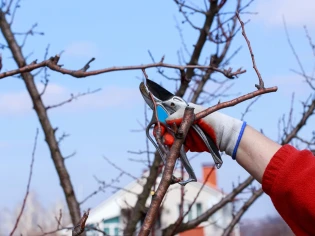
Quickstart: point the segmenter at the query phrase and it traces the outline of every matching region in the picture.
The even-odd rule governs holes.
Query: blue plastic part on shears
[[[169,116],[167,111],[162,106],[158,105],[157,106],[157,115],[159,122],[162,122],[160,123],[166,124],[166,120],[168,116]]]

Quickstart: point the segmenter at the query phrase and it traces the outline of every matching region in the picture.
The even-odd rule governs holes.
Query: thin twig
[[[286,144],[290,142],[295,138],[297,134],[300,130],[306,123],[309,117],[313,115],[314,115],[315,107],[315,98],[308,106],[308,107],[307,111],[303,112],[303,114],[300,120],[292,131],[288,134],[286,136],[282,141],[281,144],[282,145]]]
[[[104,159],[112,166],[116,169],[120,171],[122,173],[126,175],[135,180],[137,180],[138,183],[139,181],[137,177],[133,175],[128,172],[125,171],[114,163],[110,161],[107,157],[103,156]]]
[[[168,153],[168,151],[163,144],[162,140],[161,131],[161,126],[160,122],[158,118],[157,107],[157,105],[153,96],[151,92],[149,92],[149,95],[151,99],[154,106],[154,113],[156,121],[157,124],[156,124],[158,128],[157,127],[155,138],[157,142],[157,143],[164,155],[167,155]],[[146,79],[148,79],[148,76],[145,70],[146,69],[142,69],[142,71]],[[162,156],[161,158],[163,158]]]
[[[249,177],[232,190],[230,193],[223,198],[217,203],[215,204],[209,209],[196,218],[190,221],[181,224],[174,233],[179,234],[177,233],[183,232],[187,230],[192,229],[198,226],[200,223],[205,221],[209,219],[209,217],[226,205],[226,204],[231,202],[234,201],[236,196],[251,184],[254,180],[253,176],[249,176]],[[173,224],[164,229],[163,235],[168,235],[167,232],[168,231],[174,227],[174,224]]]
[[[258,96],[250,102],[246,108],[244,112],[245,113],[242,113],[241,119],[239,119],[243,121],[245,117],[250,111],[250,108],[253,104],[254,106],[255,101],[256,103],[257,101],[260,97],[261,96]]]
[[[146,146],[146,150],[147,158],[148,166],[150,169],[151,164],[150,155],[150,150],[149,141],[147,137],[145,139]],[[148,125],[148,122],[147,107],[146,103],[144,101],[144,111],[145,127],[149,126]]]
[[[251,55],[253,66],[254,69],[258,77],[259,81],[259,85],[256,84],[255,87],[258,89],[264,89],[264,82],[258,69],[256,65],[255,59],[254,56],[249,39],[247,37],[245,30],[244,24],[239,15],[239,13],[236,13],[236,15],[241,25],[242,29],[242,34],[246,41]]]
[[[310,87],[314,90],[315,90],[315,86],[312,83],[313,78],[312,78],[306,74],[305,70],[299,57],[291,41],[288,30],[287,29],[285,18],[283,16],[283,22],[286,35],[288,43],[295,58],[300,68],[301,72],[302,73],[297,72],[293,70],[292,71],[303,76]],[[310,43],[311,45],[311,40]],[[314,48],[313,49],[314,51]]]
[[[9,0],[9,3],[5,12],[3,13],[8,14],[10,14],[11,4],[12,6],[13,0]]]
[[[105,181],[103,181],[99,180],[95,175],[94,177],[95,179],[98,183],[100,185],[97,190],[94,191],[88,195],[81,201],[78,203],[81,205],[100,192],[105,192],[106,187],[107,188],[110,188],[112,183],[119,182],[119,179],[125,174],[121,172],[116,178],[112,179],[111,180],[109,184],[106,184]]]
[[[257,90],[257,91],[252,92],[239,97],[226,102],[220,103],[218,103],[218,104],[208,108],[196,114],[196,115],[195,119],[198,120],[205,117],[213,112],[223,108],[234,106],[242,102],[250,99],[260,95],[272,92],[276,92],[278,88],[276,86],[274,87],[266,88]]]
[[[310,47],[311,46],[313,53],[314,57],[315,55],[315,45],[312,40],[311,36],[309,34],[306,26],[304,26],[304,31],[305,29],[306,36],[309,42]]]
[[[71,94],[69,99],[66,100],[57,104],[48,106],[47,105],[46,110],[47,110],[59,107],[71,102],[74,100],[78,99],[80,97],[88,95],[93,94],[100,91],[101,90],[100,88],[92,91],[88,91],[84,93],[79,93],[76,95]]]
[[[33,170],[33,166],[35,157],[35,153],[37,144],[37,140],[39,131],[37,127],[36,132],[35,139],[33,148],[32,157],[31,161],[30,168],[29,176],[27,185],[26,192],[21,209],[19,214],[16,220],[16,222],[13,229],[12,230],[10,234],[10,236],[12,236],[17,228],[20,220],[22,216],[24,209],[25,208],[27,199],[29,194],[29,190],[31,182]]]
[[[259,190],[253,192],[252,196],[245,202],[241,208],[236,214],[233,219],[228,226],[228,227],[225,228],[223,233],[222,236],[227,236],[231,235],[231,233],[235,226],[240,220],[243,215],[252,204],[263,194],[263,191],[261,187]]]
[[[293,53],[300,68],[304,76],[306,74],[304,68],[296,51],[295,50],[295,49],[290,39],[290,38],[287,28],[285,19],[283,16],[283,22],[285,31],[287,38],[288,43],[292,51],[292,53]]]
[[[173,230],[172,231],[170,235],[174,235],[175,232],[179,226],[182,222],[183,220],[188,214],[191,210],[196,201],[200,194],[207,182],[209,178],[215,169],[213,169],[215,168],[211,169],[204,180],[204,181],[198,192],[193,201],[188,208],[188,209],[182,216],[177,219],[174,225],[175,225]]]

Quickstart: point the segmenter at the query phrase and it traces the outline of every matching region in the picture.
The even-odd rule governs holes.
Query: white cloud
[[[12,145],[13,144],[5,141],[0,141],[0,149],[10,148]]]
[[[315,7],[315,0],[298,0],[300,1],[292,0],[276,0],[278,1],[270,0],[265,0],[263,1],[259,1],[255,10],[258,14],[254,19],[260,20],[268,26],[279,26],[283,27],[283,17],[285,18],[286,24],[290,27],[301,27],[305,25],[309,27],[315,27],[314,17]]]
[[[278,91],[287,96],[291,96],[293,92],[297,95],[302,95],[309,94],[311,91],[308,85],[303,77],[298,75],[289,75],[287,76],[278,76],[274,77],[269,80],[268,79],[269,83],[273,85],[278,86]]]
[[[76,111],[94,109],[98,110],[100,109],[116,107],[118,106],[126,108],[131,107],[133,103],[140,101],[140,94],[137,89],[125,88],[114,86],[104,88],[100,91],[94,94],[85,96],[78,98],[78,100],[71,103],[62,108],[66,111]],[[70,91],[64,96],[64,100],[65,99],[69,98]],[[82,92],[87,92],[83,90]],[[72,93],[75,95],[77,93]]]
[[[57,108],[59,112],[77,112],[91,110],[98,110],[106,108],[110,108],[119,106],[126,108],[131,107],[133,103],[140,101],[141,97],[137,89],[112,86],[109,87],[106,87],[97,93],[83,96],[59,108]],[[19,91],[4,94],[0,94],[0,115],[24,115],[32,112],[32,104],[27,91]],[[54,105],[64,101],[70,98],[70,94],[76,95],[79,91],[72,91],[56,84],[49,84],[43,97],[44,102],[46,106],[50,105]],[[44,85],[40,84],[37,86],[40,92]],[[82,90],[82,94],[88,90]]]
[[[65,52],[64,54],[65,56],[78,57],[84,57],[84,58],[88,57],[88,58],[92,57],[96,57],[98,54],[99,49],[98,48],[95,43],[90,42],[80,41],[78,42],[74,42],[70,44],[65,48]]]
[[[1,115],[10,114],[22,114],[27,112],[31,110],[32,107],[30,101],[29,95],[25,92],[16,92],[14,93],[1,94],[0,97],[0,113]]]

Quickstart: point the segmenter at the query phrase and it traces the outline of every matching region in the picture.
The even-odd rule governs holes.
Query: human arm
[[[264,172],[267,165],[272,157],[282,146],[274,142],[242,121],[218,112],[214,112],[208,116],[196,122],[204,132],[208,134],[216,144],[219,149],[229,155],[234,159],[259,182],[261,183]],[[209,151],[203,144],[198,135],[192,130],[190,130],[185,141],[186,149],[195,152]],[[180,124],[185,109],[181,109],[169,117],[167,121],[170,125],[173,123]],[[197,113],[205,109],[201,106],[190,103],[190,106],[194,107],[195,111],[193,112]]]
[[[276,209],[296,235],[315,235],[315,158],[311,152],[306,150],[300,151],[289,145],[282,146],[274,142],[243,122],[217,112],[208,116],[197,122],[204,131],[213,138],[220,150],[225,152],[232,157],[246,170],[256,179],[260,182],[265,193],[269,195]],[[205,151],[200,144],[201,140],[189,134],[185,144],[190,151],[199,152]],[[168,118],[169,123],[175,122],[179,125],[182,115],[180,110]],[[189,104],[194,107],[197,114],[202,108],[193,104]]]
[[[247,126],[243,134],[237,153],[236,159],[239,164],[244,168],[256,179],[260,182],[265,193],[269,195],[276,209],[297,236],[315,235],[315,228],[314,224],[315,220],[315,158],[311,152],[307,150],[300,151],[289,145],[282,146],[274,142],[251,127]]]
[[[262,179],[266,168],[268,164],[274,155],[282,146],[274,142],[250,126],[247,125],[242,136],[236,155],[236,161],[256,179],[260,183],[262,183]]]
[[[305,150],[300,151],[290,145],[285,145],[277,151],[268,164],[263,176],[262,185],[264,192],[269,195],[276,209],[297,236],[315,235],[315,165],[315,158],[311,151]]]

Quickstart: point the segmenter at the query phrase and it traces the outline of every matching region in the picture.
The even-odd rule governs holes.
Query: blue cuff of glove
[[[237,150],[238,148],[242,137],[246,126],[246,122],[243,122],[243,124],[240,131],[236,144],[233,151],[232,158],[234,160],[236,160],[236,156]]]

